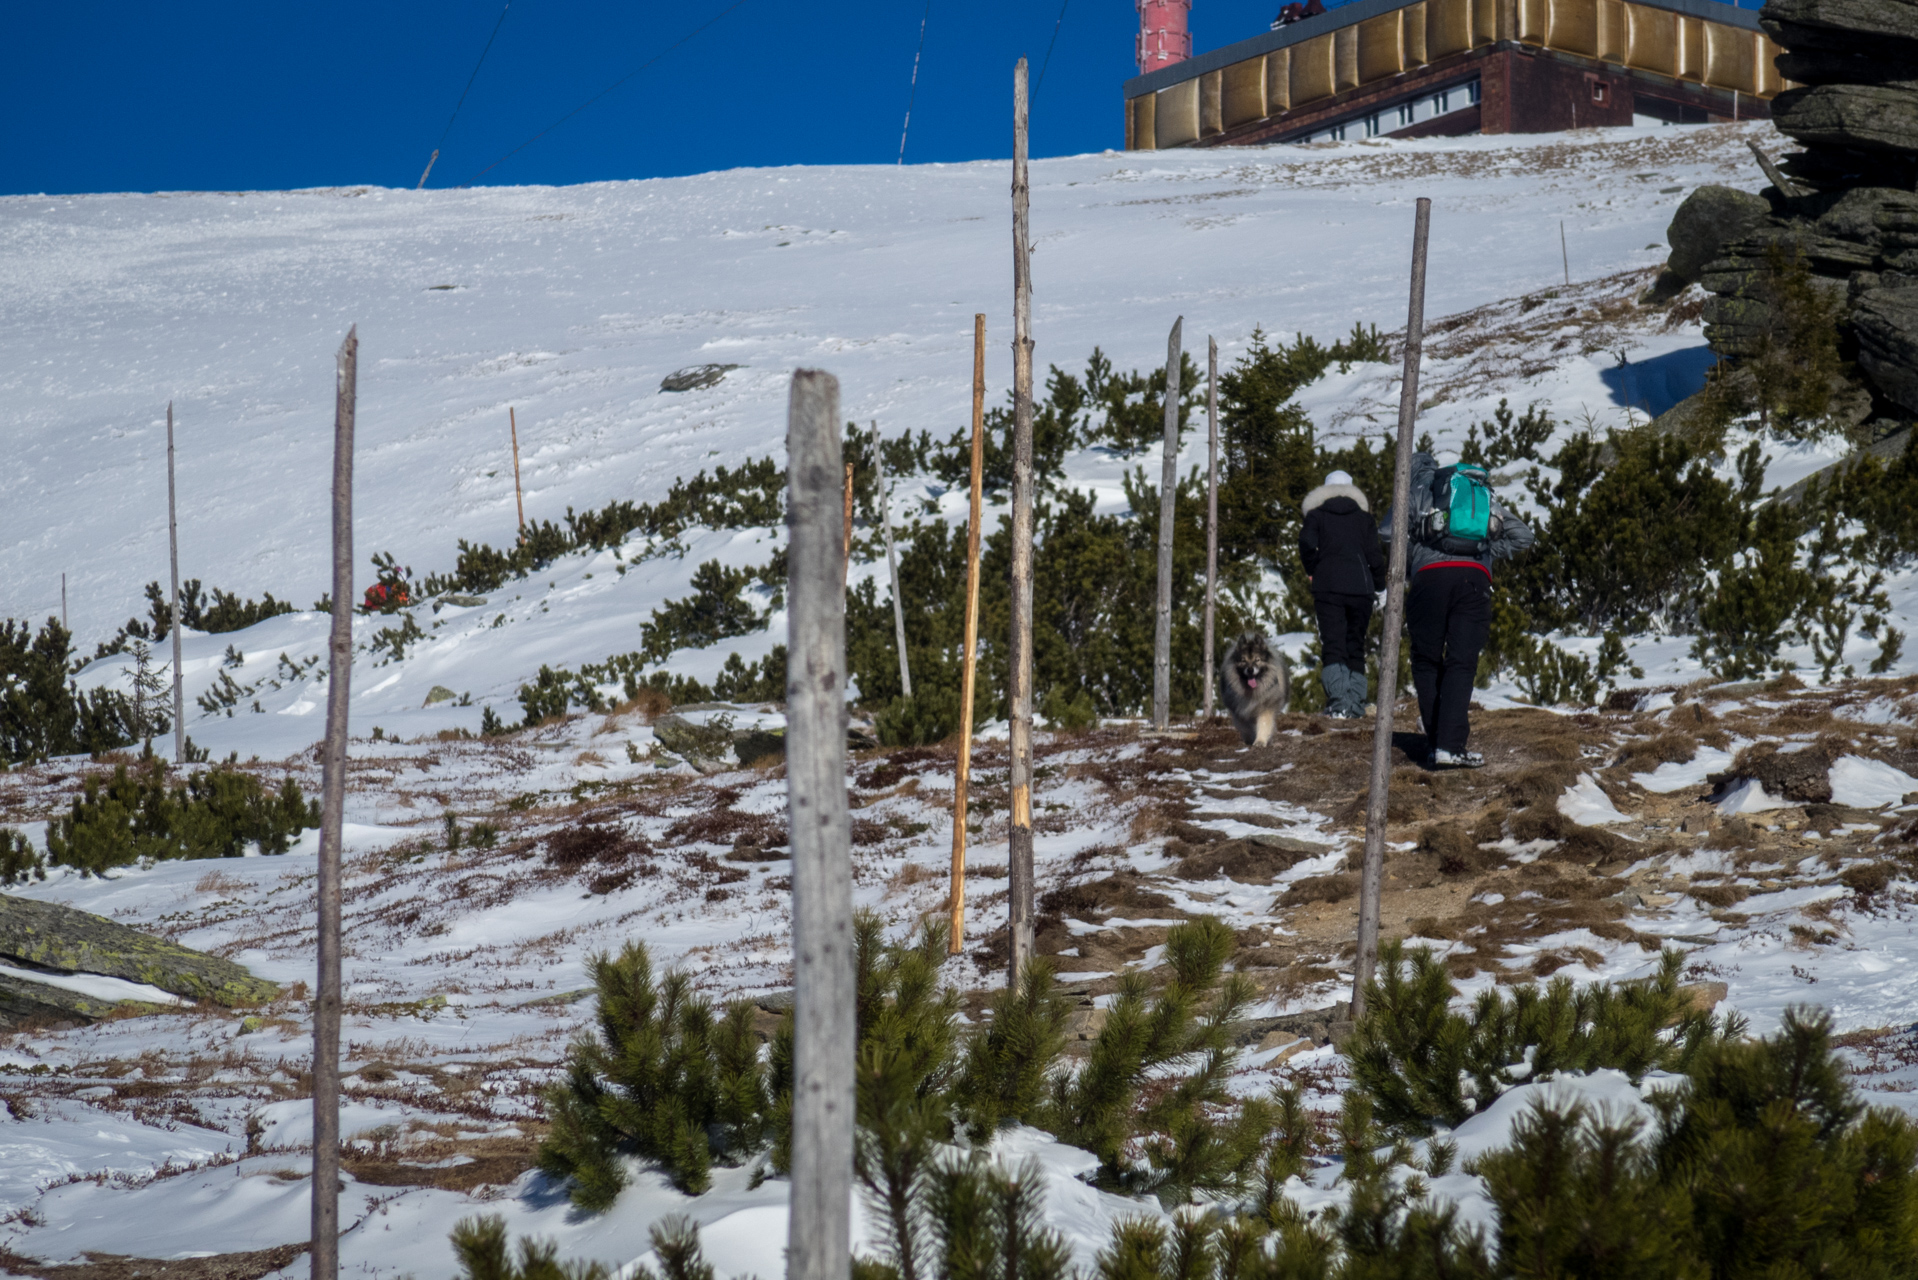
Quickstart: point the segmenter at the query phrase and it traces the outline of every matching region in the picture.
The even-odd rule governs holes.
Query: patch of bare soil
[[[288,1266],[309,1249],[306,1241],[263,1250],[218,1254],[195,1258],[162,1260],[89,1252],[83,1263],[47,1264],[0,1249],[0,1268],[17,1275],[37,1277],[41,1280],[256,1280]]]

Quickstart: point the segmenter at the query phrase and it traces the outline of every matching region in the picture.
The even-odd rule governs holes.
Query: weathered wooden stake
[[[176,768],[185,763],[183,701],[182,656],[183,646],[179,580],[173,407],[170,401],[167,410],[167,448],[171,587],[172,657],[172,693],[174,732],[174,763]],[[63,574],[63,614],[64,610],[64,578]]]
[[[1208,722],[1214,714],[1215,684],[1215,626],[1218,529],[1217,493],[1218,483],[1218,426],[1217,405],[1218,351],[1216,339],[1208,336],[1208,400],[1207,568],[1204,614],[1204,687],[1203,716]]]
[[[854,508],[854,464],[847,462],[844,467],[844,503],[843,520],[844,538],[842,572],[842,585],[849,580],[850,560],[853,536]]]
[[[1153,688],[1153,725],[1162,732],[1169,727],[1170,661],[1173,561],[1177,485],[1182,319],[1178,317],[1168,336],[1164,414],[1164,436],[1158,548],[1158,591],[1156,615]]]
[[[909,699],[913,696],[907,648],[904,614],[894,541],[890,524],[889,496],[876,420],[871,423],[876,482],[879,491],[883,536],[890,576],[902,694]]]
[[[796,371],[790,392],[787,449],[789,473],[789,584],[788,745],[789,824],[793,858],[793,948],[795,983],[791,1205],[787,1267],[788,1280],[844,1280],[849,1271],[854,1114],[855,984],[846,767],[847,736],[839,390],[836,378],[819,370]]]
[[[525,539],[525,523],[521,483],[520,458],[517,442],[516,415],[513,407],[509,405],[509,422],[511,431],[516,501],[518,516],[519,540],[523,543]]]
[[[62,628],[70,632],[70,624],[68,618],[67,585],[67,576],[64,571],[61,576],[62,622]]]
[[[955,776],[950,901],[949,954],[959,954],[963,946],[964,910],[964,881],[967,846],[968,798],[976,671],[982,505],[985,314],[976,314],[971,429],[970,510],[968,530],[967,584],[959,739]]]
[[[335,446],[333,477],[333,567],[326,731],[322,760],[323,788],[318,879],[318,949],[317,998],[314,1005],[313,1110],[314,1114],[314,1176],[312,1192],[311,1280],[336,1280],[338,1269],[339,1111],[339,1046],[341,1003],[341,838],[346,770],[353,611],[352,482],[356,396],[357,326],[351,327],[337,355]]]
[[[1033,639],[1033,403],[1028,156],[1028,67],[1023,57],[1016,64],[1014,82],[1013,262],[1014,268],[1013,409],[1013,473],[1011,490],[1010,621],[1008,710],[1009,788],[1008,985],[1016,988],[1034,949],[1034,854],[1031,810]]]
[[[1416,207],[1408,321],[1406,331],[1393,491],[1391,540],[1380,656],[1376,724],[1366,816],[1366,831],[1352,1007],[1354,1019],[1364,1014],[1366,990],[1377,964],[1383,859],[1400,634],[1404,608],[1410,476],[1422,343],[1423,308],[1431,201],[1420,197]]]
[[[1569,287],[1570,283],[1569,270],[1569,256],[1564,221],[1561,219],[1561,245],[1565,286]]]

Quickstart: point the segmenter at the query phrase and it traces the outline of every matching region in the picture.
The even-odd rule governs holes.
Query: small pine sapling
[[[686,974],[672,971],[655,983],[645,945],[628,942],[617,956],[598,954],[588,960],[598,995],[599,1034],[583,1036],[569,1050],[565,1079],[546,1093],[551,1130],[538,1151],[538,1166],[555,1180],[570,1180],[573,1203],[593,1213],[609,1207],[627,1181],[617,1154],[629,1149],[662,1165],[680,1190],[697,1195],[708,1186],[714,1133],[721,1137],[720,1157],[735,1154],[731,1136],[757,1134],[758,1116],[739,1113],[766,1095],[756,1079],[741,1079],[759,1072],[757,1054],[742,1062],[739,1028],[749,1027],[750,1009],[730,1010],[724,1022],[716,1022],[712,1004],[695,992]]]
[[[1053,1072],[1064,1048],[1071,1001],[1056,989],[1052,962],[1038,957],[1027,964],[1016,987],[1003,988],[994,999],[986,1028],[969,1039],[961,1084],[956,1093],[967,1120],[968,1134],[976,1144],[988,1141],[993,1130],[1006,1123],[1036,1123],[1046,1102]]]
[[[557,1245],[554,1241],[522,1236],[515,1259],[504,1218],[496,1214],[458,1221],[450,1236],[461,1270],[461,1280],[609,1280],[610,1272],[600,1263],[560,1263]]]

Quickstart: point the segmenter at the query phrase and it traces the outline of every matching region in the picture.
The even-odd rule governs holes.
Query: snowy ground
[[[0,384],[9,405],[0,585],[14,618],[57,613],[61,571],[84,652],[144,607],[140,587],[165,575],[164,403],[178,414],[183,575],[235,592],[311,602],[324,588],[333,352],[349,323],[361,333],[357,546],[427,571],[452,567],[457,539],[510,542],[514,507],[505,409],[517,409],[529,518],[664,495],[674,477],[781,451],[787,378],[802,363],[840,376],[847,418],[945,437],[966,420],[972,313],[989,313],[989,394],[998,401],[1009,377],[1006,164],[767,170],[561,189],[208,193],[0,199]],[[639,647],[638,625],[705,560],[765,564],[782,531],[688,533],[684,555],[644,559],[641,545],[570,557],[476,605],[414,611],[425,638],[394,662],[370,647],[390,617],[358,620],[348,844],[348,1131],[361,1135],[342,1253],[356,1275],[450,1276],[446,1231],[475,1211],[559,1238],[567,1256],[636,1261],[658,1214],[692,1212],[722,1273],[778,1275],[785,1184],[722,1172],[717,1191],[690,1204],[648,1174],[606,1216],[581,1218],[524,1166],[540,1128],[535,1093],[586,1016],[584,956],[635,934],[719,993],[772,991],[788,983],[787,863],[729,855],[776,841],[785,819],[781,774],[658,768],[644,715],[578,716],[500,744],[441,739],[493,707],[517,721],[516,689],[543,664],[573,666]],[[1193,349],[1214,333],[1229,364],[1257,327],[1334,338],[1357,322],[1400,325],[1413,197],[1435,199],[1429,314],[1467,316],[1428,347],[1422,428],[1453,444],[1499,400],[1546,403],[1567,427],[1643,421],[1694,388],[1707,360],[1697,326],[1620,308],[1664,257],[1664,228],[1683,192],[1706,180],[1757,187],[1746,126],[1064,158],[1033,166],[1037,360],[1077,371],[1096,344],[1122,368],[1155,364],[1176,314]],[[1591,883],[1546,875],[1539,848],[1507,838],[1486,877],[1445,878],[1406,851],[1387,926],[1479,954],[1481,971],[1637,977],[1667,938],[1762,1031],[1796,1000],[1829,1004],[1882,1099],[1913,1097],[1910,880],[1861,900],[1838,877],[1910,841],[1907,793],[1918,789],[1911,682],[1714,698],[1717,731],[1675,718],[1697,700],[1683,640],[1644,638],[1633,651],[1661,693],[1638,712],[1566,719],[1484,698],[1516,745],[1480,782],[1435,792],[1392,838],[1408,846],[1427,817],[1481,813],[1527,768],[1565,760],[1531,744],[1577,734],[1592,773],[1553,781],[1560,813],[1649,848]],[[53,1261],[95,1252],[160,1257],[265,1249],[305,1237],[309,1158],[302,1132],[314,841],[289,855],[55,878],[30,890],[231,956],[290,989],[253,1022],[206,1008],[0,1040],[0,1248]],[[1168,748],[1122,727],[1047,742],[1038,805],[1042,880],[1084,887],[1137,877],[1159,906],[1054,912],[1049,949],[1094,1004],[1121,968],[1150,964],[1168,921],[1204,910],[1265,938],[1239,962],[1260,974],[1265,1014],[1324,1005],[1340,995],[1351,903],[1287,900],[1299,880],[1337,874],[1349,849],[1358,738],[1296,726],[1271,758],[1247,759],[1232,739]],[[199,745],[289,770],[316,789],[325,617],[310,612],[187,643],[188,730]],[[901,922],[939,905],[952,758],[933,752],[856,762],[859,898]],[[1748,790],[1707,802],[1705,779],[1751,740],[1841,734],[1836,824]],[[1046,1163],[1053,1216],[1086,1259],[1114,1213],[1158,1211],[1086,1187],[1083,1155],[1023,1131],[1004,1142]],[[979,758],[970,919],[978,943],[1004,922],[1003,759]],[[1325,378],[1302,399],[1326,433],[1383,433],[1398,398],[1389,370],[1362,367]],[[83,768],[71,761],[0,777],[0,817],[40,842]],[[549,865],[545,837],[586,820],[615,824],[652,850],[575,872]],[[731,651],[755,659],[785,634],[776,612],[762,634],[674,658],[673,669],[708,680]],[[1324,1088],[1338,1073],[1325,1047],[1277,1064],[1252,1054],[1245,1089],[1288,1073]],[[445,810],[502,827],[497,850],[447,852],[437,836]],[[1681,729],[1701,739],[1689,761],[1618,763],[1631,741]],[[706,391],[659,393],[664,374],[705,361],[742,365]],[[1241,879],[1188,861],[1223,839],[1251,859],[1286,856]],[[1523,1087],[1459,1136],[1490,1144],[1537,1085]],[[1117,500],[1119,468],[1083,454],[1067,477]],[[248,691],[229,716],[192,709],[223,675]],[[1826,457],[1809,450],[1773,461],[1774,482],[1796,480]],[[998,979],[970,955],[949,976],[973,990]],[[1918,614],[1909,574],[1891,584],[1903,628]],[[928,486],[911,493],[957,517],[963,496]],[[1594,1077],[1591,1096],[1625,1105],[1629,1085]],[[83,683],[124,679],[116,659],[82,673]],[[471,701],[421,706],[436,684]]]
[[[145,607],[140,588],[166,576],[164,409],[177,411],[183,576],[231,591],[309,604],[325,591],[333,354],[349,324],[361,333],[356,535],[362,585],[377,550],[425,572],[452,568],[458,538],[508,545],[515,525],[506,408],[517,411],[528,517],[551,520],[619,498],[657,501],[676,476],[782,451],[787,375],[801,364],[836,373],[848,419],[945,437],[966,421],[972,313],[989,315],[988,394],[997,403],[1009,379],[1006,165],[746,170],[648,182],[421,193],[375,189],[0,199],[0,332],[10,468],[0,485],[14,535],[0,547],[0,587],[15,618],[57,614],[64,571],[76,644],[84,653]],[[1683,193],[1704,180],[1759,185],[1745,140],[1773,136],[1760,125],[1069,157],[1032,167],[1037,359],[1077,372],[1098,345],[1123,369],[1162,361],[1166,329],[1183,313],[1189,349],[1216,334],[1228,366],[1255,329],[1335,338],[1357,322],[1402,325],[1412,198],[1435,200],[1427,315],[1476,314],[1429,348],[1421,428],[1453,444],[1500,400],[1546,403],[1566,428],[1643,421],[1695,387],[1709,359],[1697,327],[1617,306],[1664,257],[1664,229]],[[473,608],[417,614],[430,637],[390,663],[370,643],[395,618],[360,620],[355,719],[404,736],[477,723],[486,704],[517,720],[514,691],[544,663],[568,667],[638,648],[638,625],[705,560],[763,565],[782,533],[688,533],[684,553],[627,566],[644,548],[568,558]],[[288,616],[241,635],[188,637],[186,667],[192,736],[218,754],[282,758],[318,737],[320,684],[291,671],[323,651],[325,618]],[[1328,377],[1303,398],[1323,432],[1385,433],[1395,417],[1394,371],[1364,366]],[[731,651],[755,659],[784,632],[777,613],[765,634],[674,657],[674,669],[708,680]],[[657,389],[671,370],[705,362],[741,364],[716,387],[674,395]],[[1067,477],[1119,501],[1119,465],[1090,454],[1070,460]],[[1647,640],[1636,654],[1653,680],[1687,673],[1686,644]],[[206,719],[192,704],[226,674],[248,693],[231,718]],[[1817,449],[1776,461],[1784,483],[1826,460]],[[897,498],[930,497],[957,519],[964,496],[917,487]],[[1900,620],[1918,613],[1911,581],[1890,583]],[[123,662],[89,670],[82,682],[125,682]],[[421,709],[435,684],[472,700]],[[1564,287],[1559,224],[1565,224],[1574,287]],[[221,668],[229,644],[245,663]]]

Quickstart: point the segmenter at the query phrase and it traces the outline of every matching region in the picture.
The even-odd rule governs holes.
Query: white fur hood
[[[1308,513],[1334,497],[1346,497],[1355,501],[1361,510],[1370,511],[1369,505],[1363,492],[1353,485],[1344,484],[1322,485],[1312,490],[1303,501],[1302,512]]]

